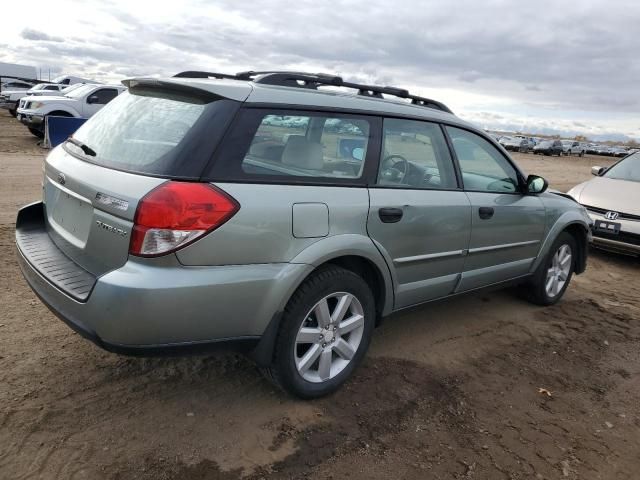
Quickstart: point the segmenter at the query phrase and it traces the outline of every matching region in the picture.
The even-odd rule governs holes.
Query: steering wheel
[[[381,164],[381,176],[384,180],[402,184],[409,171],[409,163],[402,155],[393,154],[384,158]]]

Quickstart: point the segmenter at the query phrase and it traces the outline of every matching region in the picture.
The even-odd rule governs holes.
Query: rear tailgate
[[[184,85],[161,81],[141,79],[129,82],[130,89],[109,103],[74,133],[72,139],[53,150],[45,161],[43,185],[44,226],[52,243],[65,258],[54,261],[65,263],[67,259],[95,277],[123,266],[128,259],[130,242],[136,209],[141,199],[153,189],[170,180],[198,180],[240,103],[210,91],[203,90],[203,85]],[[250,86],[236,85],[235,97],[247,96]],[[48,245],[39,255],[49,255],[52,250]]]
[[[131,231],[136,208],[140,197],[167,180],[158,178],[117,171],[86,162],[75,157],[61,148],[56,148],[46,160],[43,190],[47,230],[52,240],[63,253],[81,267],[96,276],[122,266],[127,261]]]

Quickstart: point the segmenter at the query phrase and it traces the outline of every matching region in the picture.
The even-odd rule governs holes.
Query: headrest
[[[290,135],[287,140],[282,156],[282,164],[289,165],[299,168],[313,170],[322,170],[324,166],[323,149],[321,144],[308,140],[305,136],[299,135]]]

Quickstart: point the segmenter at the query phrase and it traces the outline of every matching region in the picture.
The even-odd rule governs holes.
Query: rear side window
[[[314,181],[347,182],[363,178],[373,125],[378,119],[363,116],[345,115],[336,113],[304,112],[249,108],[242,111],[236,124],[224,146],[215,169],[215,176],[230,179],[250,179],[269,181],[298,177],[302,181]]]
[[[137,88],[117,96],[74,133],[73,137],[94,151],[96,155],[90,155],[69,142],[63,144],[66,150],[84,160],[110,168],[126,171],[172,178],[182,178],[199,179],[236,110],[239,103],[204,92],[193,93],[151,88]]]

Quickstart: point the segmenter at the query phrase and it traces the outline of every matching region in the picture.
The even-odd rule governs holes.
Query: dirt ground
[[[376,332],[368,357],[353,379],[339,393],[320,401],[300,402],[276,390],[241,356],[226,354],[195,357],[151,359],[129,358],[103,352],[71,331],[39,302],[21,277],[14,253],[14,220],[18,206],[40,198],[41,166],[45,153],[25,129],[3,112],[0,116],[0,460],[0,479],[138,479],[151,480],[328,478],[339,479],[638,479],[640,462],[640,260],[592,251],[587,273],[575,278],[562,303],[548,309],[531,306],[511,291],[485,293],[417,308],[390,318]],[[612,163],[603,157],[556,158],[515,155],[526,171],[546,176],[553,187],[564,190],[589,177],[590,165]]]

